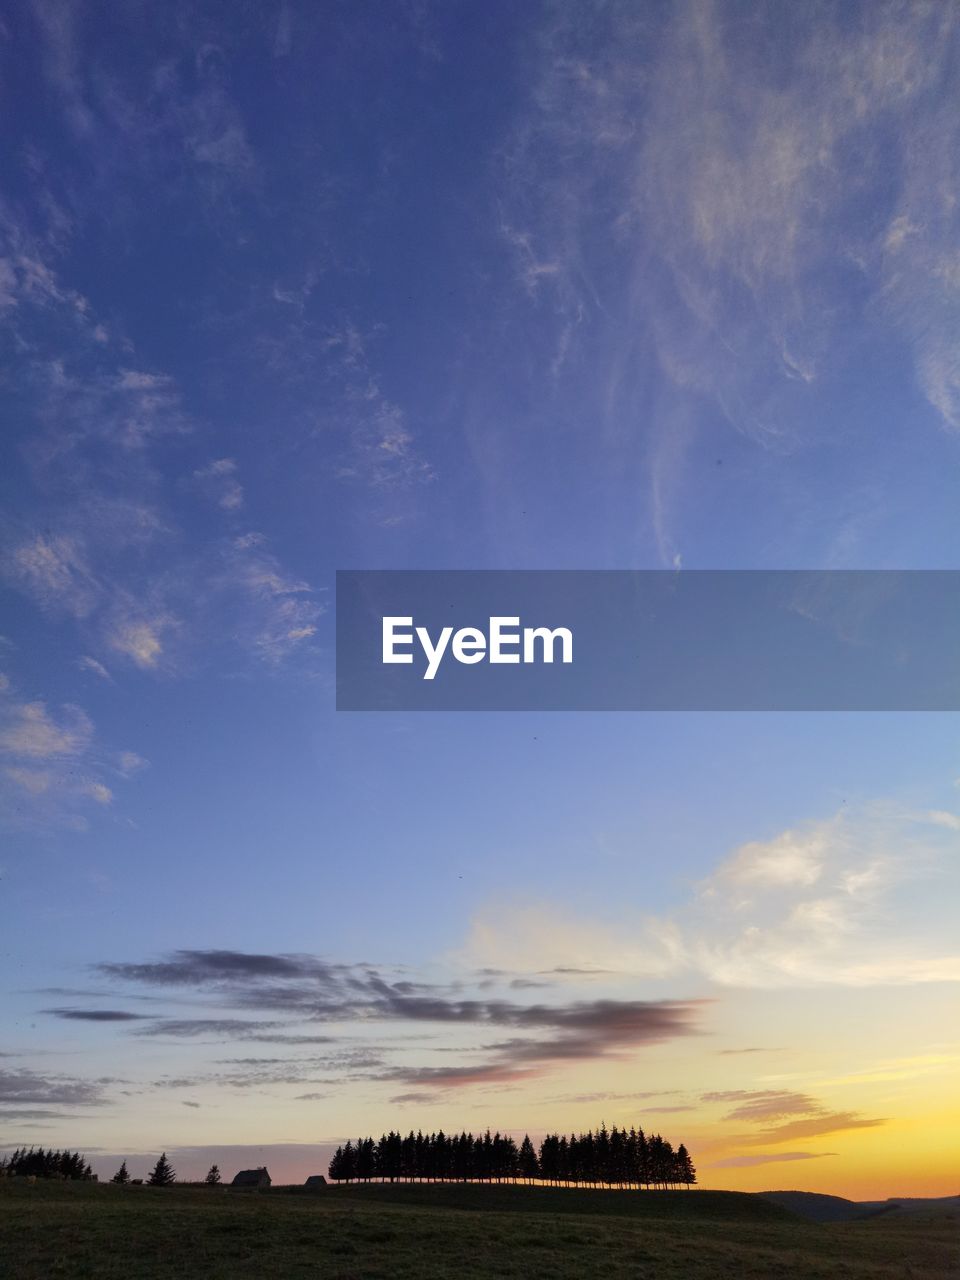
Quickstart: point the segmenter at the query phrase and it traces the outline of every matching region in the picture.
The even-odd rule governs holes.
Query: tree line
[[[329,1175],[333,1181],[481,1181],[498,1182],[537,1181],[556,1185],[657,1188],[695,1185],[697,1172],[687,1149],[682,1142],[676,1149],[658,1134],[647,1137],[641,1128],[607,1128],[603,1124],[598,1131],[569,1135],[547,1134],[537,1151],[527,1134],[519,1146],[512,1137],[486,1131],[483,1135],[410,1132],[405,1138],[393,1131],[378,1138],[365,1137],[338,1147],[330,1162]]]
[[[163,1187],[173,1185],[176,1181],[176,1174],[164,1151],[158,1159],[146,1181],[148,1186],[158,1186]],[[131,1179],[125,1160],[119,1169],[109,1181],[121,1185],[133,1184],[138,1185],[142,1183],[142,1179]],[[217,1164],[213,1164],[203,1180],[204,1185],[217,1186],[221,1185],[221,1173]]]
[[[16,1149],[10,1157],[0,1157],[0,1176],[96,1181],[96,1177],[84,1155],[72,1152],[30,1147]],[[176,1172],[163,1152],[146,1179],[147,1186],[171,1186],[176,1180]],[[142,1185],[144,1179],[131,1179],[125,1159],[110,1181],[120,1185]],[[205,1185],[221,1185],[221,1176],[218,1165],[213,1164],[204,1179]]]
[[[596,1133],[546,1134],[537,1151],[527,1134],[518,1146],[512,1136],[486,1131],[483,1135],[410,1132],[406,1137],[392,1131],[376,1140],[368,1136],[338,1147],[329,1164],[329,1177],[335,1181],[461,1181],[500,1182],[535,1181],[557,1185],[657,1188],[695,1185],[697,1172],[687,1149],[682,1142],[676,1149],[658,1134],[647,1137],[641,1128],[601,1127]],[[0,1176],[31,1176],[56,1179],[92,1180],[96,1178],[85,1156],[74,1152],[30,1147],[17,1149],[10,1157],[0,1158]],[[171,1186],[177,1177],[164,1152],[146,1180],[149,1186]],[[111,1181],[119,1185],[142,1180],[130,1178],[125,1160]],[[209,1185],[219,1185],[222,1175],[214,1164],[204,1180]]]
[[[21,1176],[73,1180],[93,1180],[94,1176],[91,1167],[83,1155],[75,1152],[30,1147],[16,1149],[10,1157],[0,1158],[0,1175],[12,1177]]]

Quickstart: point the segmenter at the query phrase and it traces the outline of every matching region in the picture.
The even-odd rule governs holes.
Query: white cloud
[[[767,842],[750,842],[740,847],[731,859],[721,866],[704,888],[705,892],[715,892],[718,886],[750,888],[810,886],[820,879],[829,850],[831,827],[818,827],[807,831],[787,831]],[[834,825],[833,830],[839,834],[839,828]]]
[[[14,767],[5,768],[5,774],[26,791],[33,795],[40,795],[47,791],[51,784],[51,775],[46,771]]]
[[[135,752],[131,751],[125,751],[120,753],[117,762],[117,766],[121,774],[125,776],[129,776],[147,767],[149,763],[146,759]]]
[[[544,972],[556,969],[575,972],[583,979],[617,973],[643,974],[648,977],[667,977],[686,966],[687,949],[678,927],[671,921],[643,917],[629,939],[602,920],[587,920],[568,909],[548,904],[512,904],[501,902],[474,915],[464,953],[465,962],[472,967],[505,968],[522,972]]]
[[[224,585],[232,590],[240,590],[247,599],[242,607],[244,616],[241,629],[245,642],[260,658],[273,666],[288,657],[316,633],[316,622],[324,611],[307,582],[289,577],[274,556],[264,548],[262,535],[246,534],[234,539],[227,550]]]
[[[349,389],[345,397],[345,417],[350,439],[350,452],[337,472],[340,478],[346,480],[359,480],[379,490],[389,490],[432,481],[436,477],[433,468],[420,453],[404,412],[399,406],[384,395],[375,379],[369,377],[364,384]]]
[[[253,167],[253,157],[243,130],[237,123],[227,127],[218,137],[206,137],[196,136],[190,140],[189,144],[196,159],[204,163],[238,173],[241,173]]]
[[[562,273],[561,263],[557,261],[544,261],[539,258],[534,247],[532,234],[528,231],[520,231],[506,223],[502,223],[500,229],[502,235],[513,251],[516,257],[518,278],[529,295],[535,296],[542,282],[546,280],[554,281],[560,278]]]
[[[955,831],[960,831],[960,815],[947,811],[935,810],[928,813],[928,820],[934,824]]]
[[[51,714],[42,700],[5,707],[0,728],[0,753],[36,759],[49,759],[80,755],[89,745],[93,735],[93,727],[89,717],[78,707],[66,705],[58,722]]]
[[[133,390],[137,391],[156,390],[169,388],[173,382],[168,375],[154,374],[142,371],[127,369],[120,369],[115,378],[115,386],[121,390]]]
[[[292,21],[290,5],[284,0],[279,9],[273,47],[273,57],[280,58],[289,56],[292,46]]]
[[[92,803],[105,808],[113,802],[113,792],[101,776],[105,766],[95,740],[94,727],[90,717],[79,707],[68,704],[53,712],[43,700],[21,701],[9,695],[0,704],[0,782],[15,789],[15,802],[10,807],[10,819],[20,824],[69,827],[78,830],[88,827],[82,811]]]
[[[19,299],[39,307],[65,307],[76,316],[86,318],[90,310],[89,302],[82,294],[61,285],[55,272],[38,257],[21,254],[16,257],[14,264],[16,270],[14,285]]]
[[[193,478],[202,488],[222,509],[230,511],[238,510],[243,505],[244,497],[243,487],[236,477],[237,465],[232,458],[221,458],[213,461],[204,467],[196,469],[193,474]]]
[[[16,288],[16,277],[11,261],[6,258],[0,258],[0,309],[8,309],[17,305]]]
[[[7,562],[7,576],[24,587],[38,602],[46,607],[67,612],[80,619],[89,615],[97,603],[102,591],[87,565],[84,550],[74,537],[55,535],[38,535],[14,549]]]
[[[960,957],[952,922],[904,897],[904,888],[919,877],[935,877],[944,882],[945,900],[951,900],[957,876],[956,842],[944,836],[931,836],[929,822],[881,808],[837,817],[760,842],[749,842],[722,861],[685,905],[668,918],[636,914],[626,923],[584,919],[546,905],[506,907],[502,904],[476,914],[464,954],[470,964],[519,968],[592,970],[652,978],[696,974],[722,985],[762,988],[830,985],[865,986],[960,981]]]
[[[78,667],[82,670],[88,671],[107,681],[112,681],[110,674],[106,667],[96,659],[88,655],[83,655],[77,661]]]
[[[83,789],[86,794],[97,803],[105,806],[111,804],[113,800],[113,794],[109,787],[104,784],[96,782],[86,783]]]
[[[107,633],[107,641],[113,649],[129,658],[141,669],[151,669],[156,668],[163,653],[163,642],[161,638],[164,631],[173,625],[172,619],[162,617],[153,619],[123,618],[114,623]]]

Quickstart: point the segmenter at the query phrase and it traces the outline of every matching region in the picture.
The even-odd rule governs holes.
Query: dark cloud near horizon
[[[833,1112],[823,1111],[808,1118],[798,1119],[779,1125],[763,1129],[756,1134],[745,1137],[741,1140],[748,1145],[760,1145],[770,1142],[809,1138],[848,1130],[878,1127],[888,1123],[887,1118],[875,1118],[865,1117],[853,1112]]]
[[[366,1049],[351,1049],[321,1056],[293,1057],[288,1058],[276,1056],[223,1058],[215,1060],[216,1069],[188,1076],[158,1078],[154,1082],[154,1088],[191,1090],[206,1086],[236,1090],[261,1089],[284,1085],[332,1087],[344,1083],[370,1079],[370,1072],[385,1070],[383,1050],[374,1046]]]
[[[150,1021],[150,1025],[135,1030],[132,1034],[143,1037],[197,1038],[205,1036],[268,1043],[303,1044],[326,1044],[334,1041],[334,1036],[295,1034],[275,1029],[290,1025],[276,1021],[222,1018],[197,1018],[193,1019],[163,1019]]]
[[[106,1081],[96,1081],[73,1079],[57,1076],[45,1076],[32,1071],[0,1071],[0,1108],[39,1105],[98,1106],[104,1104],[103,1086]]]
[[[607,1038],[644,1041],[691,1033],[690,1020],[699,1000],[640,1001],[603,999],[554,1004],[523,1004],[509,1000],[473,999],[450,995],[451,987],[404,981],[390,982],[370,965],[332,964],[310,956],[249,954],[231,951],[180,950],[165,960],[148,963],[105,963],[95,966],[103,975],[133,983],[176,986],[188,983],[209,989],[230,1005],[293,1014],[315,1021],[396,1020],[422,1022],[487,1024],[525,1029],[547,1028],[568,1033],[583,1032]],[[202,1025],[202,1020],[166,1020],[160,1025],[188,1028]],[[278,1023],[262,1023],[264,1029],[273,1029]],[[242,1031],[242,1020],[234,1020]]]
[[[469,1049],[458,1047],[449,1052],[487,1055],[476,1063],[451,1067],[424,1065],[395,1067],[371,1077],[369,1073],[383,1067],[382,1049],[372,1055],[359,1052],[328,1062],[326,1066],[369,1078],[400,1081],[417,1087],[454,1088],[471,1084],[504,1083],[544,1073],[553,1064],[626,1055],[641,1048],[698,1033],[697,1016],[703,1000],[658,1000],[582,999],[554,1002],[487,997],[484,988],[496,976],[511,993],[539,985],[533,978],[498,970],[481,970],[474,980],[484,996],[463,994],[463,983],[436,984],[414,981],[408,975],[392,980],[371,964],[341,964],[302,954],[267,954],[220,950],[182,949],[151,963],[100,963],[95,970],[114,981],[155,988],[192,986],[224,1008],[261,1013],[266,1017],[160,1018],[146,1021],[132,1032],[134,1036],[185,1039],[208,1037],[298,1045],[330,1043],[336,1038],[304,1032],[303,1023],[380,1023],[498,1028],[515,1034]],[[262,1082],[261,1072],[252,1072],[253,1082]]]
[[[759,1124],[780,1120],[780,1124],[767,1124],[753,1134],[743,1135],[740,1140],[746,1145],[763,1145],[767,1143],[806,1138],[852,1129],[876,1127],[887,1123],[887,1119],[865,1117],[855,1112],[831,1112],[810,1095],[795,1092],[766,1090],[760,1091],[728,1090],[701,1094],[702,1102],[733,1102],[739,1104],[723,1118],[728,1121],[748,1121]]]
[[[598,1092],[554,1096],[546,1100],[552,1103],[593,1103],[611,1101],[642,1101],[657,1097],[674,1096],[680,1091],[676,1090],[659,1090],[655,1091],[617,1092],[602,1091]]]
[[[696,1032],[692,1022],[697,1002],[654,1002],[601,1000],[558,1007],[534,1006],[507,1006],[502,1002],[490,1007],[477,1020],[520,1028],[549,1028],[555,1034],[544,1038],[513,1037],[483,1045],[482,1050],[495,1056],[485,1061],[461,1066],[398,1067],[379,1077],[434,1088],[453,1088],[492,1083],[509,1083],[539,1075],[558,1063],[621,1056],[640,1047]]]
[[[470,1065],[447,1067],[440,1066],[400,1067],[383,1073],[375,1078],[384,1081],[394,1081],[437,1089],[458,1088],[478,1084],[508,1084],[540,1074],[539,1064],[517,1065],[508,1061],[500,1062],[495,1061]]]
[[[239,1019],[227,1019],[200,1018],[196,1019],[166,1019],[152,1022],[149,1026],[137,1029],[133,1034],[142,1037],[196,1038],[206,1036],[243,1039],[253,1034],[262,1034],[263,1029],[278,1025],[271,1022],[255,1022]]]
[[[326,1036],[322,1035],[316,1036],[304,1034],[288,1034],[277,1033],[273,1034],[261,1034],[251,1035],[244,1038],[252,1042],[287,1045],[292,1046],[303,1046],[328,1044],[338,1042],[337,1037]]]
[[[620,971],[602,968],[587,968],[568,966],[556,966],[550,969],[537,971],[543,975],[578,976],[609,976],[619,973]]]
[[[829,1157],[838,1154],[833,1152],[800,1152],[766,1153],[759,1153],[752,1155],[736,1155],[713,1163],[706,1167],[717,1169],[754,1167],[771,1163],[790,1162]]]
[[[109,1009],[99,1009],[47,1008],[40,1012],[66,1020],[97,1022],[117,1022],[138,1021],[147,1019],[149,1015],[137,1014],[129,1011]]]
[[[731,1120],[744,1120],[753,1121],[776,1120],[796,1115],[821,1113],[824,1109],[815,1099],[806,1094],[790,1091],[765,1090],[759,1091],[728,1090],[710,1092],[700,1095],[703,1102],[734,1102],[738,1104],[724,1119]]]
[[[7,1122],[13,1122],[41,1120],[54,1120],[61,1122],[75,1118],[72,1114],[55,1110],[41,1109],[9,1109],[0,1105],[0,1121]]]
[[[262,954],[223,950],[183,949],[174,952],[168,960],[140,963],[101,962],[93,968],[104,976],[126,981],[159,985],[206,985],[212,983],[229,983],[246,980],[311,978],[321,982],[336,982],[351,973],[350,966],[331,964],[310,956],[294,954]]]
[[[94,999],[98,1000],[115,998],[115,992],[87,988],[58,986],[43,987],[26,989],[26,994],[49,996],[73,999]],[[125,994],[126,999],[142,1003],[151,1002],[168,1002],[168,997],[141,992],[129,992]]]
[[[732,1056],[743,1055],[766,1052],[780,1052],[783,1050],[778,1047],[761,1047],[749,1047],[733,1049],[730,1048],[718,1050],[719,1056]]]

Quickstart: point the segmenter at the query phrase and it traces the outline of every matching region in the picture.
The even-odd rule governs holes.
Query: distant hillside
[[[871,1202],[861,1202],[862,1207],[867,1208],[886,1209],[897,1209],[904,1213],[925,1212],[933,1212],[940,1213],[947,1211],[955,1215],[960,1215],[960,1195],[954,1196],[932,1198],[896,1197],[889,1198],[885,1201]]]
[[[851,1221],[877,1215],[884,1210],[878,1205],[866,1205],[837,1196],[801,1191],[772,1191],[757,1194],[765,1200],[771,1201],[792,1212],[811,1221],[822,1223]]]
[[[823,1223],[852,1221],[884,1215],[894,1212],[942,1211],[953,1209],[960,1215],[960,1196],[933,1198],[889,1198],[885,1200],[857,1202],[837,1196],[801,1191],[771,1191],[758,1194],[763,1198],[771,1201],[811,1221]]]

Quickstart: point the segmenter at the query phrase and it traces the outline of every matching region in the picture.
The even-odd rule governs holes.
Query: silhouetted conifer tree
[[[677,1150],[676,1156],[677,1158],[678,1180],[682,1182],[688,1187],[695,1184],[697,1180],[695,1167],[685,1145],[681,1143]]]
[[[536,1153],[530,1140],[529,1135],[525,1135],[518,1152],[518,1170],[521,1177],[528,1180],[539,1178],[540,1168]]]
[[[165,1187],[173,1184],[175,1180],[175,1172],[169,1163],[165,1151],[156,1163],[148,1179],[148,1185],[153,1186]]]
[[[375,1172],[375,1163],[376,1147],[372,1138],[358,1139],[356,1146],[356,1159],[355,1172],[358,1180],[367,1181],[373,1177]]]

